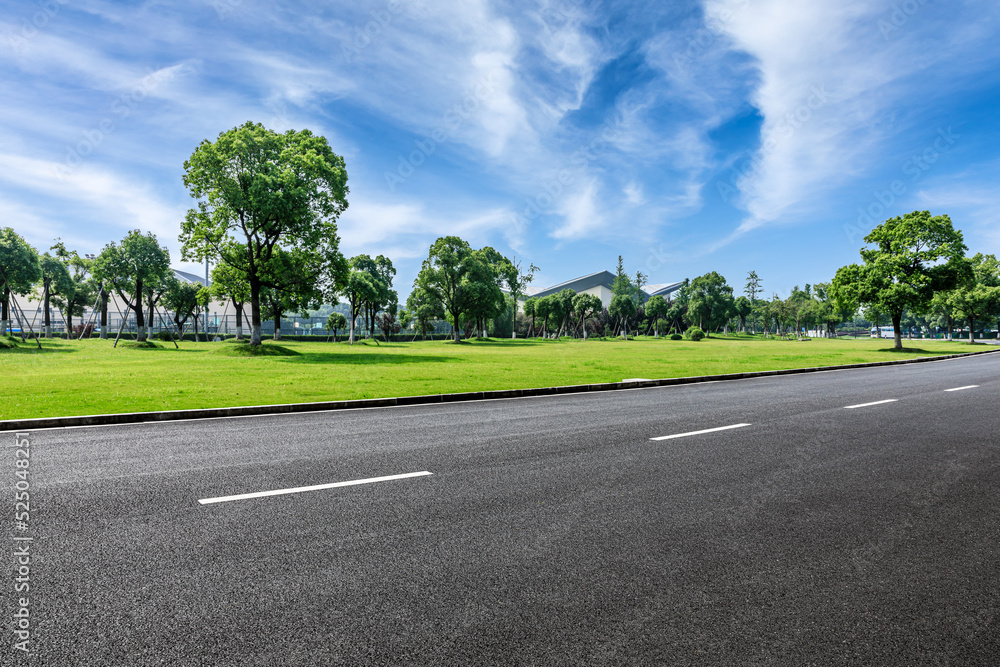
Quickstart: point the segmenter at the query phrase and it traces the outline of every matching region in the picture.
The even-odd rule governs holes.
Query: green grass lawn
[[[645,338],[637,340],[487,340],[456,344],[444,341],[347,345],[343,343],[265,341],[263,354],[250,354],[245,344],[183,342],[179,351],[170,343],[157,343],[152,348],[123,343],[113,350],[111,341],[43,341],[41,351],[32,343],[0,347],[0,419],[304,402],[611,382],[629,378],[662,378],[844,364],[974,351],[967,343],[924,340],[904,341],[904,352],[893,352],[891,340],[827,340],[785,341],[717,336],[698,342]]]

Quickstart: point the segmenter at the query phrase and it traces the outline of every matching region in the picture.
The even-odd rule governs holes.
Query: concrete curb
[[[41,429],[86,426],[133,424],[165,421],[288,414],[340,410],[418,405],[497,399],[516,398],[680,385],[746,379],[752,378],[930,362],[987,354],[1000,353],[1000,349],[900,360],[833,366],[659,379],[638,381],[460,393],[305,403],[166,411],[7,420],[0,421],[0,432],[25,431]]]

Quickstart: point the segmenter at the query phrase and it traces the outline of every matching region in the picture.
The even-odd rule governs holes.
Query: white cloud
[[[551,233],[552,237],[561,240],[579,240],[599,233],[603,235],[607,233],[605,217],[601,213],[597,202],[598,184],[596,180],[591,180],[576,192],[567,192],[560,201],[557,210],[565,221]]]
[[[883,135],[874,119],[895,101],[899,91],[890,85],[895,79],[909,74],[914,65],[889,56],[894,48],[871,39],[879,7],[857,0],[834,3],[803,3],[791,5],[777,0],[764,0],[746,8],[746,0],[707,0],[706,18],[722,28],[735,47],[755,57],[761,78],[751,100],[763,116],[761,147],[750,168],[737,180],[748,215],[731,238],[781,218],[805,202],[816,199],[859,171],[872,159]]]
[[[59,206],[74,212],[74,217],[80,216],[99,221],[101,225],[116,228],[120,231],[137,228],[155,233],[164,245],[174,246],[186,208],[166,203],[146,185],[110,171],[86,164],[67,171],[64,164],[8,153],[0,153],[0,182],[12,186],[8,191],[29,192],[33,195],[26,200],[44,202],[49,205],[58,202]],[[22,211],[36,210],[21,200]],[[31,214],[37,218],[45,217],[39,212]]]
[[[395,260],[424,257],[433,241],[442,236],[453,235],[460,236],[475,246],[486,245],[497,233],[508,234],[510,223],[510,213],[500,209],[472,212],[428,212],[422,203],[407,203],[385,204],[354,195],[349,208],[338,221],[342,252],[348,257],[363,253],[372,254],[384,254]]]
[[[643,191],[642,186],[633,181],[626,185],[623,191],[624,196],[629,203],[633,205],[642,205],[646,200]]]

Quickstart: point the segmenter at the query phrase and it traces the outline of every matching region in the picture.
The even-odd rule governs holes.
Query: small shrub
[[[684,337],[680,334],[677,333],[671,334],[670,339],[673,340],[682,340],[683,338]]]
[[[705,334],[703,330],[698,327],[693,326],[687,330],[686,335],[689,338],[693,341],[699,341],[705,338]]]
[[[160,341],[169,342],[174,340],[170,332],[168,331],[160,331],[155,334],[155,338]]]
[[[90,323],[86,325],[82,324],[75,325],[73,328],[73,335],[74,339],[87,338],[91,338],[94,330],[94,323]]]

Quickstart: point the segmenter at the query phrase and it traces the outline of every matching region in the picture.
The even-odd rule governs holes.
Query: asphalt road
[[[1000,420],[996,405],[1000,354],[935,363],[593,394],[283,416],[40,431],[30,434],[31,516],[30,598],[32,664],[52,665],[996,665],[1000,659]],[[203,504],[221,497],[417,472],[433,473],[381,482]],[[7,645],[0,656],[6,665],[29,662]],[[662,440],[655,438],[740,424],[748,426]],[[7,619],[15,611],[12,581],[3,595]],[[8,454],[2,475],[14,485],[14,458]]]

